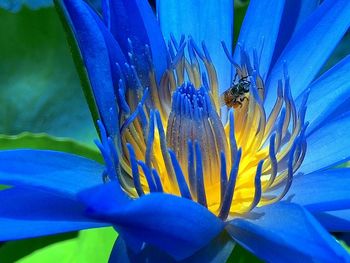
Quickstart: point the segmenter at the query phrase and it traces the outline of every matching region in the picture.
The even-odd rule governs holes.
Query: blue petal
[[[144,263],[148,262],[157,263],[164,263],[162,262],[173,263],[177,262],[186,263],[201,263],[205,262],[218,263],[226,262],[229,257],[230,256],[235,245],[235,243],[227,233],[225,230],[219,236],[212,241],[206,246],[197,252],[193,255],[185,259],[180,261],[176,261],[171,257],[162,251],[154,247],[148,245],[144,245],[142,251],[138,253],[133,253],[127,246],[122,237],[119,236],[118,240],[116,241],[111,254],[109,262],[111,263],[115,262],[136,263]]]
[[[350,1],[346,0],[326,0],[303,24],[289,42],[284,51],[273,68],[267,82],[269,92],[267,93],[266,104],[269,108],[272,108],[276,95],[275,91],[277,87],[278,80],[283,77],[283,72],[284,62],[286,61],[290,77],[290,84],[292,91],[294,97],[298,96],[309,85],[349,27],[350,25]]]
[[[40,189],[49,190],[69,196],[74,196],[80,191],[84,189],[99,185],[102,181],[103,166],[91,160],[71,154],[51,151],[31,150],[15,150],[11,151],[0,151],[0,183],[9,185],[34,187]]]
[[[314,131],[307,139],[307,150],[305,158],[301,166],[298,171],[306,174],[330,167],[344,162],[350,159],[350,140],[348,139],[350,127],[350,113],[347,113],[335,120]]]
[[[317,8],[319,4],[319,0],[310,0],[306,1],[302,0],[295,0],[291,1],[286,1],[283,12],[282,19],[278,36],[275,48],[271,65],[272,66],[276,61],[292,36],[299,28],[312,12]]]
[[[310,86],[310,91],[305,119],[310,123],[307,130],[307,134],[312,133],[319,126],[326,124],[330,117],[339,107],[343,103],[350,97],[350,74],[349,76],[350,68],[350,56],[348,56],[324,74]],[[297,103],[302,100],[302,95],[297,99]]]
[[[145,85],[149,83],[148,78],[148,74],[150,69],[145,52],[145,44],[149,45],[151,49],[153,61],[158,82],[166,69],[166,58],[167,52],[166,47],[159,25],[153,12],[147,1],[129,0],[116,1],[112,0],[103,0],[103,14],[108,27],[120,45],[125,55],[130,51],[128,38],[132,41],[133,50],[137,60],[136,69],[144,75],[139,76]]]
[[[102,119],[109,133],[113,135],[116,134],[117,115],[116,112],[116,100],[114,92],[111,68],[111,64],[108,47],[105,41],[105,36],[101,31],[95,17],[91,15],[92,10],[90,8],[83,0],[57,0],[64,13],[66,19],[68,23],[73,30],[81,52],[81,55],[85,65],[93,91],[95,100]]]
[[[231,66],[221,46],[221,41],[224,41],[229,49],[233,45],[233,0],[224,0],[220,1],[212,0],[201,1],[195,0],[180,1],[174,0],[157,0],[157,12],[164,38],[168,41],[171,39],[169,34],[173,33],[176,39],[180,39],[182,35],[191,36],[198,45],[204,40],[211,58],[216,68],[219,82],[219,91],[222,92],[230,86],[232,80],[231,71]]]
[[[296,203],[305,207],[310,211],[323,211],[345,209],[350,209],[350,168],[340,168],[321,172],[317,172],[305,175],[297,175],[294,179],[291,187],[284,199]]]
[[[350,259],[349,255],[323,227],[304,209],[297,205],[280,202],[275,204],[262,207],[254,210],[258,218],[256,219],[242,219],[238,218],[231,221],[227,228],[234,239],[244,247],[262,259],[271,262],[348,262]]]
[[[314,213],[314,215],[319,222],[330,232],[350,232],[350,209],[346,209],[348,210],[339,210],[323,212]]]
[[[270,0],[251,0],[244,20],[240,32],[238,42],[242,44],[252,59],[254,50],[255,48],[260,59],[260,66],[259,71],[265,80],[265,78],[269,70],[270,65],[278,34],[285,1],[283,0],[277,1],[272,4]],[[234,56],[236,62],[240,62],[240,48],[236,48]]]
[[[137,239],[155,246],[163,250],[178,260],[188,257],[206,245],[220,233],[224,227],[224,223],[202,206],[187,199],[166,194],[154,193],[143,196],[131,202],[125,202],[123,206],[115,202],[115,198],[110,197],[114,195],[117,196],[115,183],[110,183],[106,185],[86,191],[81,197],[88,207],[88,212],[92,215],[114,224],[117,229],[127,233]],[[100,202],[97,202],[96,195],[99,196]],[[103,206],[99,204],[103,202]]]
[[[89,228],[108,226],[108,224],[90,219],[84,216],[84,206],[76,201],[66,198],[59,197],[55,195],[39,191],[35,191],[27,189],[15,188],[0,191],[0,198],[1,202],[0,209],[0,241],[19,239],[66,232],[79,230]]]

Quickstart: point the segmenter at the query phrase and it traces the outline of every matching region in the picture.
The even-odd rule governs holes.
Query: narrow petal
[[[347,139],[349,134],[350,124],[350,113],[347,113],[335,120],[314,131],[307,139],[307,150],[305,158],[301,166],[298,171],[306,174],[328,168],[344,162],[350,159],[350,154],[349,150],[350,146],[350,140]]]
[[[221,46],[221,41],[224,41],[229,49],[233,44],[233,1],[229,0],[189,0],[185,1],[169,0],[157,0],[157,12],[164,38],[168,41],[170,41],[172,33],[178,41],[182,35],[186,36],[191,36],[198,45],[204,41],[208,49],[211,58],[217,70],[218,76],[220,93],[228,88],[232,80],[231,71],[231,66]]]
[[[224,226],[223,222],[205,208],[198,204],[187,199],[165,194],[156,193],[145,195],[133,201],[121,206],[115,203],[111,196],[117,195],[115,182],[86,191],[81,197],[82,201],[86,203],[89,214],[115,224],[116,228],[141,241],[157,247],[165,251],[178,260],[188,257],[206,245],[220,233]],[[101,202],[97,202],[95,195],[98,195]],[[103,207],[99,205],[103,201]]]
[[[109,29],[123,50],[124,54],[128,54],[130,51],[130,45],[129,40],[131,40],[134,54],[136,57],[137,62],[136,67],[139,72],[143,72],[143,75],[140,76],[142,81],[146,81],[145,86],[148,81],[148,73],[150,69],[150,66],[145,55],[145,44],[149,45],[151,49],[153,61],[158,81],[159,81],[166,68],[166,58],[167,52],[163,37],[159,25],[153,12],[147,1],[129,0],[116,1],[112,0],[103,0],[103,12],[105,20]]]
[[[89,228],[108,226],[108,224],[84,217],[84,206],[76,201],[40,191],[35,191],[27,189],[15,188],[0,191],[0,198],[1,202],[0,209],[0,241],[27,238],[66,232],[79,230]]]
[[[298,205],[280,202],[275,204],[262,207],[254,210],[258,219],[233,219],[228,226],[227,229],[234,239],[244,247],[262,259],[271,262],[310,262],[314,261],[321,262],[346,262],[350,259],[349,255],[323,227],[304,209]]]
[[[296,203],[305,207],[310,211],[326,211],[344,209],[350,209],[350,168],[340,168],[331,170],[303,175],[296,175],[294,179],[291,187],[284,199]]]
[[[307,105],[306,117],[305,118],[310,124],[307,130],[307,134],[312,133],[317,127],[327,123],[328,119],[350,96],[350,75],[348,74],[350,71],[350,57],[349,55],[335,66],[329,70],[313,83],[311,84],[309,97]],[[302,95],[297,99],[297,103],[302,100]]]
[[[255,49],[260,59],[259,67],[260,74],[265,78],[269,70],[270,65],[278,34],[280,26],[283,10],[285,4],[284,0],[277,1],[273,3],[268,0],[251,0],[244,20],[241,29],[238,40],[248,52],[252,60],[254,48]],[[234,56],[235,59],[238,63],[240,60],[240,48],[236,48]]]
[[[273,65],[281,54],[281,53],[292,36],[309,16],[318,6],[320,1],[318,0],[310,0],[306,1],[302,0],[294,0],[292,1],[286,1],[282,15],[282,19],[274,52],[271,67]]]
[[[68,196],[74,196],[80,191],[84,189],[99,185],[102,181],[103,166],[91,160],[71,154],[59,152],[42,150],[13,150],[11,151],[0,151],[0,183],[5,184],[19,186],[34,187],[40,189],[53,191]]]
[[[275,100],[275,91],[277,87],[278,80],[283,77],[283,73],[284,63],[287,63],[290,79],[290,85],[292,89],[293,96],[296,97],[307,87],[314,78],[320,69],[350,26],[350,1],[344,0],[326,0],[303,24],[289,42],[284,51],[273,68],[267,82],[269,92],[266,99],[266,105],[272,107]]]
[[[345,209],[347,210],[337,210],[333,211],[321,212],[314,213],[314,215],[319,222],[330,232],[350,232],[350,209]]]
[[[115,99],[112,74],[111,69],[111,63],[108,48],[105,41],[105,36],[101,31],[95,19],[91,14],[91,9],[83,0],[56,0],[63,13],[68,24],[73,31],[81,53],[82,58],[86,68],[96,104],[101,118],[108,130],[109,134],[115,134],[117,129],[115,126],[117,122],[116,115]],[[81,71],[85,69],[77,69]]]

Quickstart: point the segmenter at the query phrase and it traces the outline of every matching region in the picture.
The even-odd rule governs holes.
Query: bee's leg
[[[234,78],[233,83],[236,83],[238,75],[238,73],[235,73],[235,77]]]
[[[238,103],[240,108],[242,108],[242,104],[243,105],[241,101],[237,101],[237,103]]]
[[[245,101],[243,100],[247,100],[249,103],[249,98],[245,97],[241,97],[243,98],[240,98],[240,102],[241,104]]]

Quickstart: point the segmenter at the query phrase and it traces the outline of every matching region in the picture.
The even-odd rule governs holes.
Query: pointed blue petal
[[[110,255],[109,260],[108,262],[111,263],[123,262],[124,263],[131,263],[130,258],[129,260],[128,250],[126,245],[122,237],[121,238],[120,234],[115,242]]]
[[[227,229],[233,238],[244,247],[262,259],[271,262],[349,262],[350,256],[322,226],[304,209],[298,205],[280,202],[275,204],[262,207],[254,210],[258,219],[240,219],[242,218],[233,219],[227,227]]]
[[[284,199],[296,203],[305,207],[310,211],[323,211],[345,209],[350,209],[350,168],[340,168],[321,172],[317,172],[305,175],[297,175],[294,179],[291,187]]]
[[[154,193],[146,195],[124,205],[119,205],[115,203],[113,198],[110,198],[115,191],[115,183],[110,183],[106,185],[88,190],[80,196],[82,200],[87,205],[89,214],[112,223],[118,228],[139,240],[155,246],[165,251],[178,260],[185,258],[193,254],[198,250],[206,245],[220,233],[224,227],[224,223],[202,206],[187,199],[167,194]],[[100,202],[96,202],[95,194],[99,196]],[[103,202],[104,206],[98,205]]]
[[[189,0],[185,1],[169,0],[157,0],[157,12],[164,38],[169,42],[171,33],[173,34],[178,41],[182,35],[191,36],[198,46],[204,40],[211,58],[216,68],[219,82],[219,91],[223,93],[230,85],[232,80],[231,71],[231,66],[221,46],[221,41],[224,41],[229,49],[233,45],[233,0],[223,0],[219,1],[213,0]]]
[[[114,135],[117,129],[115,126],[117,122],[114,89],[111,68],[111,64],[108,47],[105,41],[105,37],[95,19],[97,19],[91,13],[93,12],[87,4],[81,0],[57,0],[58,3],[64,14],[66,20],[73,31],[79,47],[83,61],[85,65],[93,92],[94,98],[96,102],[100,116],[107,129],[110,134]]]
[[[291,1],[286,1],[283,12],[282,19],[274,52],[271,67],[275,63],[278,58],[288,42],[292,36],[299,28],[312,12],[317,8],[319,4],[319,0],[310,0],[306,1],[302,0],[295,0]]]
[[[340,105],[346,101],[350,96],[350,74],[349,76],[350,68],[350,56],[348,56],[325,73],[310,86],[310,92],[307,104],[307,108],[305,120],[310,123],[307,130],[307,134],[311,133],[319,126],[326,125],[332,113],[336,111]],[[302,100],[302,95],[297,99],[297,103]]]
[[[254,49],[255,48],[260,59],[260,66],[259,71],[265,80],[265,78],[269,70],[270,65],[278,34],[285,1],[283,0],[277,1],[272,4],[270,0],[251,0],[244,20],[240,32],[238,42],[242,44],[250,56],[252,62]],[[237,63],[240,62],[240,49],[238,46],[235,51],[234,58]]]
[[[34,187],[40,189],[53,191],[68,196],[74,196],[78,192],[84,189],[99,185],[102,181],[103,166],[91,160],[78,156],[66,153],[40,150],[13,150],[11,151],[0,151],[0,183],[5,184],[19,186]]]
[[[136,56],[137,62],[136,67],[137,71],[143,74],[140,78],[144,83],[144,85],[148,84],[148,74],[150,69],[145,52],[145,44],[149,45],[152,53],[152,56],[158,82],[166,69],[166,62],[167,52],[162,33],[161,33],[159,25],[153,12],[147,1],[131,0],[113,1],[115,0],[103,0],[103,12],[106,23],[108,27],[123,50],[124,54],[126,54],[130,51],[128,38],[132,41],[133,50]]]
[[[314,131],[307,139],[307,150],[305,158],[301,166],[298,171],[306,174],[328,168],[344,162],[350,159],[350,140],[348,139],[350,127],[350,113],[348,113]]]
[[[283,77],[284,62],[286,61],[290,77],[290,85],[292,89],[293,96],[296,97],[309,85],[338,43],[350,25],[350,1],[346,0],[326,0],[321,5],[303,24],[288,43],[284,51],[273,68],[267,82],[269,92],[267,93],[266,104],[271,109],[275,99],[278,80]]]
[[[149,262],[156,263],[165,263],[163,262],[172,263],[179,262],[162,251],[158,249],[147,244],[143,246],[142,251],[135,253],[127,248],[127,241],[126,243],[120,235],[115,243],[111,254],[109,262],[111,263],[115,262],[138,263],[145,263]],[[213,240],[206,246],[197,252],[193,255],[181,261],[181,263],[201,263],[205,262],[218,263],[226,262],[233,250],[235,243],[225,230],[218,237]]]
[[[27,189],[15,188],[0,191],[0,198],[1,202],[0,207],[0,241],[19,239],[66,232],[79,230],[89,228],[101,227],[111,225],[91,219],[84,216],[84,206],[76,201],[66,198],[59,197],[55,195],[39,191],[35,191]]]
[[[109,261],[109,263],[116,263],[120,262],[127,263],[146,263],[150,262],[155,263],[165,263],[163,262],[171,263],[175,263],[174,259],[164,252],[147,244],[144,244],[142,250],[136,253],[131,250],[127,245],[127,244],[120,235],[114,245]]]
[[[350,209],[346,209],[348,210],[339,210],[323,212],[314,213],[314,215],[319,222],[330,232],[350,232]]]

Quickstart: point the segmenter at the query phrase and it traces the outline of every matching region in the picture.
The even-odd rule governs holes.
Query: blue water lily
[[[169,262],[173,261],[202,262],[224,262],[231,253],[236,242],[262,259],[273,262],[349,262],[350,256],[328,232],[350,230],[350,169],[333,167],[350,159],[348,133],[350,118],[348,103],[350,87],[349,83],[350,57],[345,58],[321,76],[317,74],[350,25],[350,2],[346,0],[306,1],[281,1],[251,0],[236,46],[232,50],[233,22],[233,1],[157,1],[157,19],[146,0],[103,0],[102,16],[81,0],[58,0],[56,4],[67,27],[74,35],[93,96],[92,107],[96,106],[95,116],[101,140],[96,142],[105,161],[105,166],[79,156],[53,151],[24,150],[4,151],[0,153],[0,183],[15,186],[0,192],[1,200],[0,210],[1,240],[25,238],[95,227],[113,226],[120,234],[110,257],[110,262]]]

